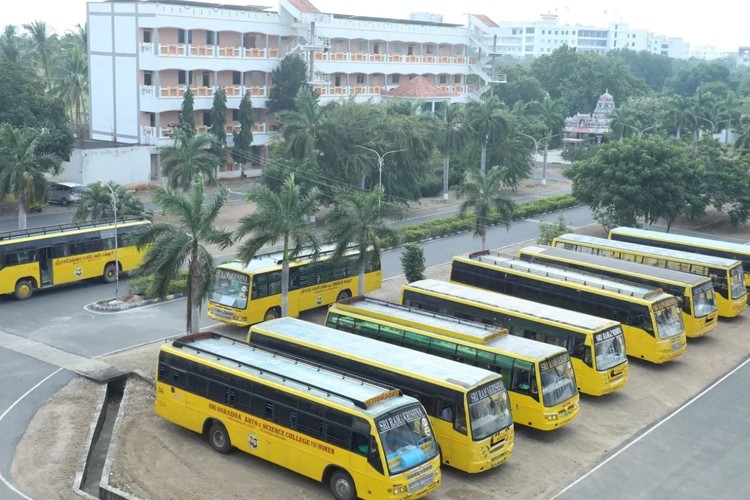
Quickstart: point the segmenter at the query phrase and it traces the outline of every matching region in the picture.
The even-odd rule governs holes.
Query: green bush
[[[145,275],[143,276],[135,276],[129,279],[128,283],[129,293],[133,295],[138,295],[147,299],[154,299],[159,297],[152,293],[153,281],[153,275]],[[187,271],[180,272],[180,273],[176,279],[171,281],[168,287],[167,295],[170,295],[180,293],[185,294],[187,291]]]
[[[405,275],[407,282],[411,283],[412,282],[424,279],[425,261],[423,248],[416,243],[407,243],[404,247],[400,258],[402,269]]]

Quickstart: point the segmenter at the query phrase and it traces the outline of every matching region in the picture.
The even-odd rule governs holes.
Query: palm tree
[[[623,141],[627,135],[633,132],[633,128],[629,128],[635,126],[634,121],[634,113],[626,107],[619,107],[612,113],[609,127],[612,132],[617,135],[619,141]]]
[[[17,33],[17,28],[12,25],[6,25],[3,32],[0,36],[0,58],[12,63],[17,63],[21,61],[23,57],[23,52],[21,49],[21,40]]]
[[[458,151],[466,144],[468,137],[468,130],[464,122],[464,115],[462,106],[456,102],[446,107],[443,116],[438,119],[438,141],[443,157],[443,196],[444,202],[448,203],[449,193],[449,177],[450,153]]]
[[[86,104],[88,96],[88,79],[87,56],[84,50],[78,46],[71,46],[63,52],[62,57],[58,60],[53,73],[54,79],[50,90],[53,95],[62,99],[70,114],[71,120],[76,126],[76,132],[81,138],[83,134],[82,125],[82,116],[86,115]]]
[[[365,277],[366,267],[375,266],[380,262],[382,239],[395,237],[396,231],[386,223],[386,219],[399,218],[403,215],[402,207],[392,203],[382,203],[384,192],[381,186],[372,191],[344,190],[339,192],[334,200],[334,207],[328,218],[329,228],[326,239],[334,243],[336,247],[331,257],[333,261],[342,258],[350,246],[357,246],[359,253],[357,263],[359,270],[359,276],[358,295],[363,296],[365,292]]]
[[[486,175],[473,171],[459,188],[458,193],[459,197],[465,198],[460,207],[460,215],[465,214],[469,209],[473,209],[473,234],[481,238],[482,250],[485,250],[487,229],[496,219],[504,223],[509,229],[515,204],[500,193],[503,186],[504,173],[500,167],[494,167]]]
[[[142,264],[137,270],[135,274],[152,276],[151,292],[163,298],[167,293],[169,285],[177,276],[186,263],[188,268],[186,318],[186,332],[193,333],[199,331],[199,315],[200,307],[207,295],[213,282],[214,270],[214,260],[205,245],[217,245],[221,250],[232,244],[231,232],[216,227],[216,220],[228,197],[228,190],[224,188],[211,198],[205,199],[203,181],[199,179],[192,184],[188,193],[164,188],[156,188],[154,196],[154,200],[167,216],[172,216],[178,224],[158,223],[149,225],[142,230],[133,234],[132,239],[138,249],[148,248]]]
[[[490,143],[498,139],[508,128],[508,121],[504,113],[504,105],[497,96],[492,96],[479,101],[472,101],[468,103],[466,110],[469,125],[479,140],[481,146],[480,169],[481,174],[484,175],[486,171],[487,148]]]
[[[118,220],[127,217],[145,217],[151,219],[153,214],[145,208],[143,204],[133,193],[117,183],[111,181],[105,184],[97,180],[96,183],[88,185],[83,191],[74,216],[74,221],[83,222],[90,220],[114,219],[115,215],[113,208],[113,192],[116,203],[116,213]]]
[[[666,117],[669,122],[669,125],[674,127],[676,132],[675,133],[677,139],[680,140],[682,131],[685,127],[690,125],[694,120],[692,113],[692,99],[687,97],[676,95],[671,98],[669,104]]]
[[[716,104],[715,96],[709,92],[704,92],[699,90],[695,95],[692,101],[691,111],[695,128],[695,140],[699,139],[701,130],[711,124],[711,132],[713,135],[713,124],[711,123],[715,119],[713,116]]]
[[[0,130],[0,200],[11,194],[18,202],[18,229],[27,229],[27,209],[44,204],[48,198],[48,183],[45,177],[46,173],[58,175],[62,161],[57,155],[39,151],[46,133],[31,128],[17,129],[6,123]]]
[[[543,159],[543,170],[542,183],[546,185],[546,175],[549,141],[552,138],[559,135],[564,125],[565,115],[565,106],[563,102],[559,100],[554,100],[546,96],[543,101],[532,103],[530,110],[533,114],[540,118],[545,127],[544,137],[542,138],[544,146]],[[534,162],[537,162],[535,157]]]
[[[52,76],[52,62],[55,56],[57,37],[55,34],[49,34],[46,23],[42,21],[35,21],[28,24],[24,24],[23,26],[29,36],[32,46],[33,52],[36,56],[46,83],[47,88],[49,88]]]
[[[283,247],[281,277],[281,316],[288,316],[289,264],[290,260],[304,251],[312,250],[314,256],[319,253],[320,246],[317,238],[308,222],[309,217],[316,213],[320,193],[316,187],[305,192],[296,184],[294,174],[290,174],[278,192],[261,184],[251,185],[246,198],[257,205],[256,212],[241,217],[235,234],[238,240],[248,235],[250,236],[239,248],[238,257],[248,263],[263,247],[269,244],[274,245],[281,240]],[[274,308],[266,312],[265,319],[272,319],[279,316],[279,311]]]
[[[160,152],[165,157],[163,173],[168,179],[169,186],[173,189],[179,188],[187,191],[197,178],[202,177],[206,184],[216,184],[216,168],[219,161],[210,153],[210,148],[213,143],[213,137],[208,134],[201,134],[191,135],[179,129],[174,132],[174,142],[173,146],[162,148]]]
[[[284,138],[287,151],[296,158],[300,159],[308,156],[318,149],[318,142],[324,139],[326,130],[326,113],[327,107],[319,105],[316,98],[308,86],[301,86],[298,91],[295,100],[296,111],[285,110],[278,113],[281,134]]]
[[[738,124],[734,131],[736,135],[733,145],[735,149],[750,150],[750,115],[743,115],[739,120]]]

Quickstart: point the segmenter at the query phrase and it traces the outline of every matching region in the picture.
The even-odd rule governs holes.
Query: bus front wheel
[[[357,498],[355,485],[351,477],[348,473],[339,470],[333,473],[330,480],[330,489],[334,497],[338,500],[353,500]]]
[[[117,277],[117,268],[115,263],[109,263],[104,267],[103,280],[107,283],[112,283],[116,281]]]
[[[208,433],[208,440],[211,447],[216,451],[223,454],[228,453],[232,447],[229,435],[224,425],[219,422],[213,422]]]
[[[281,314],[279,308],[271,308],[265,313],[264,317],[264,321],[270,321],[281,317]]]
[[[344,290],[340,292],[339,293],[336,300],[338,302],[347,299],[351,297],[351,293],[347,290]]]
[[[14,295],[16,299],[21,300],[27,299],[31,297],[33,293],[33,285],[31,281],[32,280],[24,279],[17,282],[15,288]]]

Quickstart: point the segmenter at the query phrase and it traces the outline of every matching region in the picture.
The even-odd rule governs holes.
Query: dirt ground
[[[581,396],[581,410],[577,419],[564,428],[547,433],[517,426],[515,447],[510,460],[491,472],[472,476],[444,467],[444,483],[430,498],[487,500],[510,496],[523,499],[549,498],[636,435],[663,418],[750,355],[750,313],[734,320],[722,320],[717,328],[703,339],[690,339],[686,355],[661,367],[631,359],[630,378],[625,388],[613,394],[599,398]],[[123,405],[124,415],[115,442],[115,458],[110,479],[112,484],[144,499],[216,498],[321,499],[330,497],[327,487],[286,470],[240,452],[220,456],[195,435],[157,417],[153,409],[153,386],[135,378],[128,386],[127,404]],[[93,383],[78,378],[47,402],[34,417],[17,449],[12,467],[12,481],[23,492],[36,498],[53,499],[79,499],[72,490],[73,482],[96,406],[97,389]],[[122,368],[152,374],[159,344],[155,343],[106,358],[107,362]],[[722,218],[712,217],[705,229],[715,234],[727,234],[746,241],[750,240],[750,227],[729,231]],[[402,277],[389,280],[372,296],[397,302],[399,289],[404,282]],[[427,269],[427,278],[448,279],[449,265]],[[325,312],[318,310],[302,318],[321,322]],[[578,231],[588,234],[604,234],[597,225]],[[240,335],[244,332],[236,329],[221,332]],[[678,227],[692,227],[688,222],[680,221]],[[514,248],[502,249],[512,254]]]

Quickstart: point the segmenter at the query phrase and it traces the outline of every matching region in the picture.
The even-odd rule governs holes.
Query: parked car
[[[81,194],[83,187],[81,184],[66,182],[59,182],[57,183],[51,183],[49,190],[49,202],[55,203],[59,203],[64,206],[66,206],[73,202],[78,202],[81,198]]]

